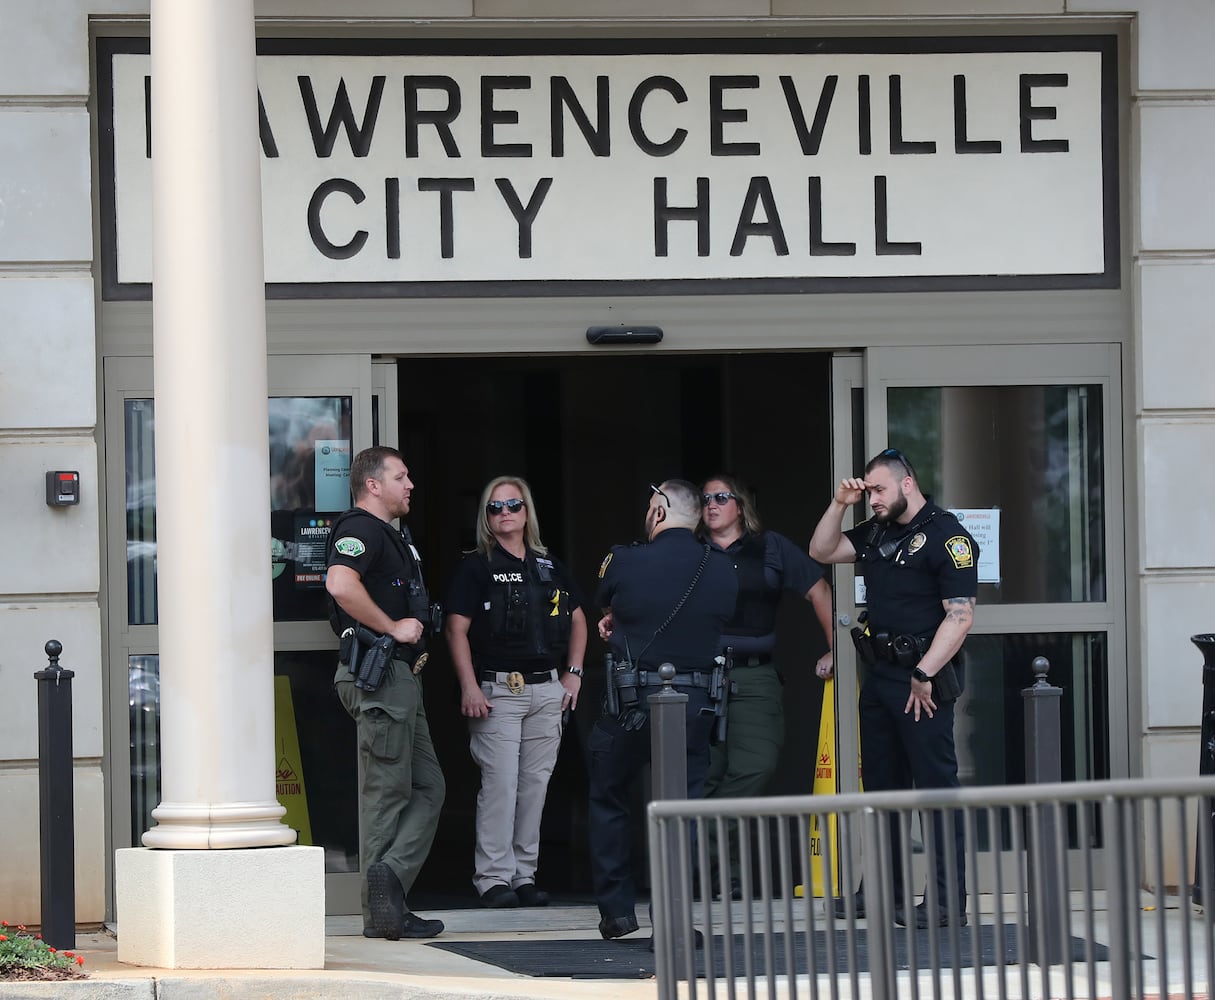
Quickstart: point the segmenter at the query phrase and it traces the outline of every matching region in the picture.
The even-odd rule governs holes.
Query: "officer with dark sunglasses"
[[[564,565],[543,545],[531,490],[523,478],[499,475],[483,489],[477,525],[477,550],[468,554],[456,569],[447,596],[447,640],[461,688],[461,712],[468,720],[471,753],[482,774],[477,801],[473,883],[484,906],[495,908],[547,905],[550,896],[536,885],[542,814],[550,779],[561,747],[563,709],[575,707],[580,690],[587,626],[580,598]]]
[[[763,528],[750,493],[736,477],[719,473],[703,483],[701,534],[730,557],[738,576],[739,596],[735,612],[723,631],[721,646],[732,650],[730,676],[734,684],[728,701],[726,739],[713,746],[705,789],[705,798],[753,797],[762,794],[776,770],[785,735],[782,676],[775,661],[777,608],[786,591],[810,602],[827,642],[827,650],[815,663],[816,676],[825,680],[833,674],[831,591],[822,566],[784,535]],[[731,894],[737,899],[741,893],[737,830],[731,830],[729,850]]]
[[[852,632],[866,672],[859,699],[862,772],[866,791],[960,786],[954,736],[954,706],[962,687],[961,649],[973,623],[977,592],[978,545],[953,515],[922,494],[912,463],[898,449],[888,448],[868,462],[863,477],[842,480],[813,534],[809,553],[826,564],[858,562],[866,587],[867,621]],[[943,815],[934,811],[935,912],[929,912],[929,895],[916,907],[915,920],[919,927],[966,925],[965,851],[961,812],[954,814],[952,835],[947,835]],[[890,818],[896,923],[906,925],[900,821],[893,813]],[[845,512],[867,494],[874,516],[846,532],[841,529]],[[863,891],[853,899],[857,916],[865,916]],[[849,901],[836,900],[836,914],[845,915]],[[953,862],[945,860],[952,840]]]

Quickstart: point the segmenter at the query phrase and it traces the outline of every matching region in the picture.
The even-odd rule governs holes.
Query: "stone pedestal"
[[[142,848],[121,849],[116,852],[115,871],[119,961],[136,965],[180,969],[321,969],[325,961],[325,886],[323,849],[294,846],[227,850],[157,850]]]

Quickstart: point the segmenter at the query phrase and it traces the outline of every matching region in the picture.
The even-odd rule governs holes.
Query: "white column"
[[[115,866],[120,961],[177,968],[319,968],[324,963],[324,868],[321,848],[297,847],[275,796],[272,607],[270,561],[267,377],[254,18],[252,0],[153,0],[151,7],[154,337],[162,799],[142,848],[119,850]]]
[[[266,342],[253,0],[154,0],[151,6],[153,267],[158,593],[160,636],[162,802],[153,814],[158,824],[142,838],[148,847],[196,849],[290,845],[295,833],[279,821],[285,811],[275,799]]]

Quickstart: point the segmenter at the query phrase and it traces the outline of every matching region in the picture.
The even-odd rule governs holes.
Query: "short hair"
[[[729,491],[734,495],[735,500],[739,507],[745,530],[751,534],[759,534],[762,530],[762,523],[755,506],[753,494],[743,481],[733,474],[725,473],[718,473],[705,478],[705,484],[711,481],[718,481],[724,483]],[[702,486],[702,496],[707,491]]]
[[[397,449],[385,446],[373,446],[360,451],[353,459],[350,472],[350,484],[352,493],[356,502],[366,494],[366,483],[368,479],[381,479],[386,461],[390,458],[398,458],[404,465],[404,458]]]
[[[880,465],[894,472],[896,466],[903,470],[903,476],[909,476],[918,485],[918,477],[913,466],[904,454],[899,449],[891,447],[885,449],[868,462],[864,471],[866,476],[874,468]]]
[[[517,488],[526,507],[527,515],[525,530],[525,540],[527,547],[544,556],[548,550],[542,543],[539,532],[538,517],[530,488],[525,479],[515,476],[503,475],[494,478],[486,486],[481,494],[477,522],[477,550],[487,556],[491,554],[497,542],[489,524],[487,505],[494,491],[500,486],[509,485]]]
[[[661,485],[669,510],[668,516],[679,526],[685,526],[694,529],[699,522],[700,514],[700,493],[692,482],[677,478],[664,481]]]

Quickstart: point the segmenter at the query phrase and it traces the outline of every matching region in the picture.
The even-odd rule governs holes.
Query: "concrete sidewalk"
[[[361,917],[327,917],[325,967],[321,970],[187,970],[144,968],[118,963],[116,937],[110,932],[78,935],[76,951],[85,956],[88,980],[44,983],[0,983],[0,1000],[64,999],[69,1000],[390,1000],[542,1000],[577,997],[581,1000],[655,1000],[658,990],[654,978],[576,978],[519,974],[415,940],[370,940],[361,936]],[[447,929],[438,942],[566,942],[574,955],[582,942],[600,942],[597,908],[586,903],[534,909],[490,910],[479,908],[421,911],[424,916],[444,919]],[[1141,899],[1144,916],[1162,917],[1169,958],[1167,972],[1149,962],[1143,997],[1180,996],[1183,976],[1178,964],[1183,926],[1188,925],[1198,953],[1192,954],[1194,997],[1207,997],[1209,986],[1202,917],[1186,903],[1174,896],[1163,914],[1156,914],[1150,898]],[[981,970],[984,996],[1062,997],[1070,994],[1058,966],[1048,974],[1052,985],[1043,990],[1042,970],[1035,966],[1010,965],[1001,976],[991,967]],[[1075,997],[1111,998],[1109,966],[1098,962],[1096,987],[1090,991],[1078,981]],[[956,994],[949,979],[934,984],[930,970],[920,970],[920,996]],[[1093,941],[1105,944],[1109,939],[1103,893],[1093,914]],[[819,975],[820,996],[831,996],[832,984],[843,997],[853,996],[851,978],[844,972],[833,983]],[[766,996],[770,986],[778,997],[791,996],[790,985],[783,975],[756,984]],[[621,942],[639,942],[650,934],[645,905],[638,906],[641,929]],[[978,983],[969,974],[956,985],[962,997],[976,997]],[[861,973],[856,984],[858,1000],[870,995],[869,974]],[[1157,953],[1162,941],[1154,931],[1143,939],[1144,951]],[[981,897],[982,923],[989,922],[993,913],[991,897]],[[714,903],[714,931],[722,934],[721,903]],[[1077,894],[1072,894],[1073,920],[1084,919]],[[798,976],[798,996],[808,996],[805,976]],[[761,921],[765,905],[756,902],[752,913]],[[725,996],[726,982],[717,980],[717,996]],[[747,996],[746,983],[737,983],[737,996]],[[697,986],[698,995],[708,997],[703,979]],[[912,984],[903,977],[899,995]]]
[[[653,1000],[657,993],[654,981],[527,977],[432,946],[428,941],[364,939],[361,916],[327,917],[324,970],[182,970],[139,967],[118,963],[116,937],[110,932],[78,935],[76,951],[85,956],[88,980],[41,983],[0,982],[0,1000],[64,999],[73,1000],[224,1000],[251,998],[274,1000],[384,1000],[491,998],[498,1000],[580,997],[589,1000]],[[574,950],[582,940],[600,941],[597,908],[586,904],[510,910],[463,909],[423,911],[423,916],[443,919],[447,929],[437,941],[567,940]],[[638,907],[642,929],[628,939],[638,939],[650,934],[644,906]]]

